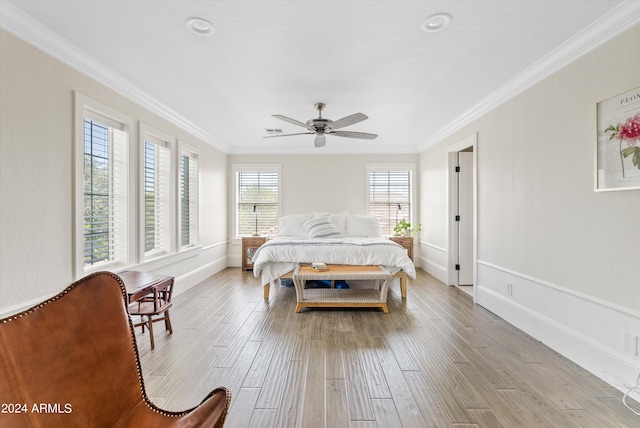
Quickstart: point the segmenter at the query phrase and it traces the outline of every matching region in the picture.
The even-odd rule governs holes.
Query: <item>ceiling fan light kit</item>
[[[284,121],[307,129],[308,132],[272,135],[262,137],[267,138],[314,134],[316,135],[314,142],[314,147],[323,147],[326,143],[326,135],[333,135],[347,138],[364,139],[375,139],[378,134],[350,131],[339,131],[337,130],[360,122],[369,118],[362,113],[356,113],[345,117],[335,121],[322,117],[322,110],[327,106],[323,103],[317,103],[313,106],[318,110],[318,118],[307,120],[306,123],[278,114],[272,116]]]

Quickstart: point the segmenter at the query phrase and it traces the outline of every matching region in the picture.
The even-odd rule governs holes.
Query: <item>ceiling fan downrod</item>
[[[306,122],[309,126],[313,128],[317,134],[325,134],[326,128],[330,126],[333,122],[332,120],[323,118],[321,114],[323,109],[324,109],[325,105],[324,103],[318,103],[314,104],[319,113],[319,117],[315,119],[311,119]]]

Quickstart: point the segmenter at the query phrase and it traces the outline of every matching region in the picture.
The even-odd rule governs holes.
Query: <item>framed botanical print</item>
[[[640,189],[640,86],[633,89],[597,103],[597,132],[595,191]]]

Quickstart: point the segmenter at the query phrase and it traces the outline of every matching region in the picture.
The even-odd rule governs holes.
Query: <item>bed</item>
[[[347,214],[309,213],[281,217],[279,221],[279,235],[262,245],[253,255],[253,270],[255,277],[260,277],[264,288],[264,297],[268,299],[270,285],[280,278],[290,276],[298,264],[317,262],[329,264],[358,265],[380,265],[400,279],[402,294],[406,297],[406,277],[416,279],[415,267],[404,248],[398,244],[389,240],[381,235],[378,221],[375,217]]]

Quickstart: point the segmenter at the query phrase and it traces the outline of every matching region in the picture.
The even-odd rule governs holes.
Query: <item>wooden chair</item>
[[[122,280],[113,273],[99,272],[88,276],[76,282],[57,295],[25,311],[0,320],[0,398],[11,407],[9,413],[0,413],[0,426],[15,427],[201,427],[222,427],[229,409],[231,397],[230,392],[224,387],[215,388],[197,407],[177,412],[160,409],[150,401],[145,390],[133,324],[127,310],[127,297]]]
[[[142,327],[143,333],[146,325],[149,330],[151,345],[151,349],[154,349],[154,341],[153,322],[164,321],[165,327],[172,335],[172,328],[169,313],[169,309],[173,306],[171,301],[173,290],[173,280],[162,283],[154,288],[154,292],[140,300],[130,303],[129,308],[129,314],[140,317],[140,321],[134,324],[134,327]]]

